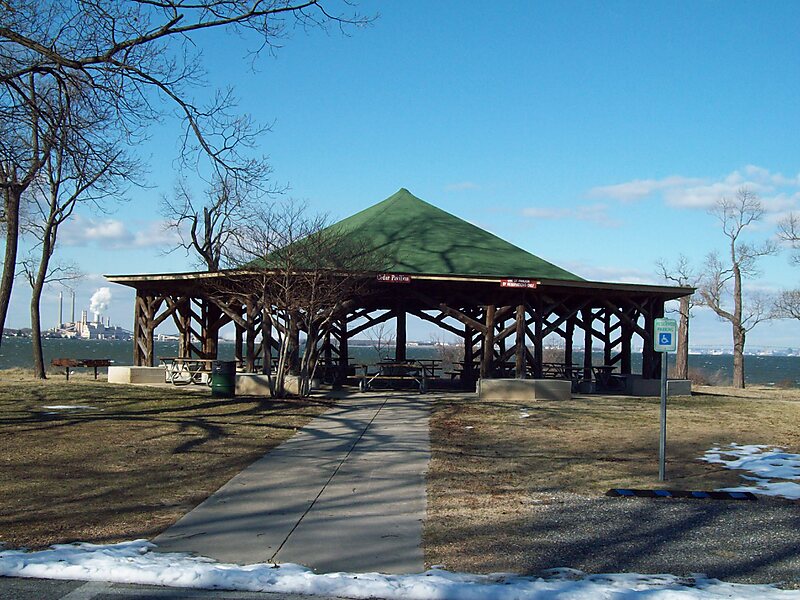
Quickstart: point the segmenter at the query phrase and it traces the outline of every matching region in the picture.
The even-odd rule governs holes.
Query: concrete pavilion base
[[[644,379],[639,376],[628,376],[626,380],[626,394],[634,396],[660,396],[661,392],[661,379]],[[669,379],[667,382],[667,396],[690,396],[692,393],[690,380]]]
[[[269,396],[270,392],[269,379],[267,375],[250,373],[236,373],[236,396]],[[286,375],[285,386],[287,392],[292,395],[297,395],[299,390],[299,376]],[[312,390],[321,386],[321,380],[315,379],[312,382]]]
[[[477,390],[479,398],[483,400],[510,400],[515,401],[540,400],[571,400],[571,382],[566,380],[548,379],[484,379],[478,381]]]
[[[163,366],[157,367],[129,366],[110,366],[108,369],[108,383],[131,384],[142,384],[165,383],[165,370]]]

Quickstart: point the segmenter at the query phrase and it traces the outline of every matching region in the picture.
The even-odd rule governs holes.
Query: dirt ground
[[[800,390],[746,389],[700,387],[692,397],[670,398],[668,408],[667,483],[658,482],[659,399],[616,396],[583,396],[568,401],[482,402],[475,396],[442,396],[436,403],[431,422],[432,459],[428,477],[428,518],[425,531],[426,562],[450,569],[477,572],[505,571],[527,573],[558,566],[613,570],[652,569],[674,572],[678,555],[692,555],[685,547],[690,536],[713,546],[716,542],[690,518],[703,514],[703,526],[719,532],[720,547],[705,548],[704,553],[721,559],[732,542],[756,516],[781,525],[787,549],[779,571],[747,575],[748,564],[732,574],[724,571],[724,562],[711,562],[706,570],[742,580],[777,577],[796,570],[800,559],[794,552],[797,504],[765,501],[745,508],[728,503],[618,500],[603,496],[608,489],[621,487],[707,490],[741,484],[739,473],[696,460],[713,446],[728,443],[777,445],[800,452]],[[765,555],[776,549],[766,537],[761,542]],[[781,532],[764,529],[763,534],[779,540]],[[643,553],[658,557],[662,558],[640,564]],[[650,529],[656,521],[665,525],[660,534]],[[671,550],[649,551],[651,545],[661,545]],[[747,528],[753,540],[762,535]],[[588,548],[574,547],[582,539]],[[752,540],[747,552],[755,553]],[[629,553],[628,562],[618,557]],[[681,527],[689,533],[677,535]]]
[[[255,398],[211,399],[208,387],[188,386],[180,388],[119,385],[93,381],[90,376],[79,372],[67,382],[55,375],[45,382],[37,382],[21,371],[4,371],[0,400],[0,544],[33,548],[77,540],[102,543],[153,536],[165,528],[246,466],[332,405],[330,401],[317,399],[276,401]],[[69,409],[47,407],[72,405],[88,407]]]

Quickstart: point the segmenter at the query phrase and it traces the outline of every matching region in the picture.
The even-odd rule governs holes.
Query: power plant
[[[120,327],[111,325],[110,317],[106,317],[104,323],[99,309],[107,305],[107,301],[95,301],[100,291],[108,288],[102,288],[92,297],[92,303],[94,318],[90,322],[88,310],[82,310],[80,320],[75,320],[75,292],[73,291],[71,297],[71,320],[65,322],[63,318],[63,292],[59,292],[59,298],[58,325],[46,332],[47,337],[53,337],[95,340],[132,340],[131,332]]]

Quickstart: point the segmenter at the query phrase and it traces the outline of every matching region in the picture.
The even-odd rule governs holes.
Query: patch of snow
[[[81,543],[55,546],[40,552],[0,551],[0,576],[15,576],[157,585],[176,587],[328,595],[358,598],[465,600],[528,600],[554,598],[563,600],[618,599],[642,596],[652,600],[683,600],[729,598],[775,600],[799,599],[800,592],[781,590],[771,585],[748,585],[727,583],[700,575],[685,578],[669,575],[613,574],[591,575],[572,569],[552,569],[543,578],[523,577],[507,574],[476,575],[432,569],[424,573],[411,575],[386,575],[375,573],[342,573],[316,574],[308,568],[294,564],[272,565],[264,563],[245,565],[219,563],[211,559],[182,553],[160,553],[152,551],[156,546],[145,539],[108,545]]]
[[[521,412],[519,416],[521,417],[519,418],[526,418],[530,417],[530,414],[526,412]]]
[[[83,405],[51,405],[47,406],[42,406],[42,408],[50,410],[91,410],[96,409],[96,407]]]
[[[747,492],[796,500],[800,498],[800,484],[792,482],[800,479],[800,454],[786,453],[783,448],[764,445],[741,445],[734,443],[725,448],[715,447],[707,451],[700,459],[713,464],[721,464],[730,469],[746,471],[752,475],[741,476],[754,484],[722,489],[718,491],[739,492]],[[771,481],[773,480],[790,480],[790,481]]]
[[[472,426],[465,426],[465,429],[470,430],[475,428]]]

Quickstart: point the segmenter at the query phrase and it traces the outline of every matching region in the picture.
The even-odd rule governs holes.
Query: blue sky
[[[588,279],[639,282],[658,282],[655,261],[685,253],[699,266],[707,252],[724,247],[721,232],[706,210],[716,199],[746,185],[760,194],[768,211],[764,222],[751,234],[754,240],[773,236],[776,221],[800,204],[800,163],[797,150],[800,86],[800,5],[795,2],[647,2],[511,2],[363,0],[358,7],[362,13],[380,13],[372,26],[347,32],[293,30],[273,56],[263,55],[254,66],[243,56],[248,41],[216,33],[197,38],[211,86],[235,86],[241,109],[273,127],[261,142],[261,150],[270,157],[276,183],[289,185],[289,196],[307,201],[313,210],[341,218],[388,197],[400,187]],[[149,188],[131,190],[128,200],[108,214],[82,213],[65,233],[61,256],[78,262],[89,276],[77,286],[79,307],[103,284],[100,274],[191,270],[191,260],[180,253],[162,254],[168,238],[161,229],[157,198],[173,188],[177,130],[166,121],[139,150],[149,166]],[[763,262],[763,275],[751,287],[766,291],[794,287],[800,274],[784,252]],[[796,346],[800,325],[782,323],[755,329],[748,339],[752,345]],[[701,309],[697,315],[692,341],[697,344],[730,344],[729,328]],[[112,285],[111,320],[129,327],[134,306],[128,290]],[[8,326],[27,325],[27,290],[19,279]],[[43,302],[44,322],[56,321],[58,288],[52,288]]]

